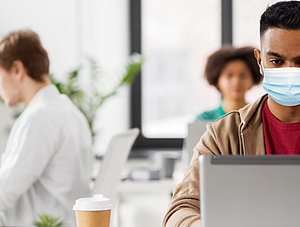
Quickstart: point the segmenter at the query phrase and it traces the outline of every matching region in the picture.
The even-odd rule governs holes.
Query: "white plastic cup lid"
[[[111,201],[110,199],[105,197],[101,194],[96,194],[92,197],[86,198],[81,198],[77,200],[76,201],[73,207],[73,210],[88,211],[89,211],[110,210],[112,206]]]

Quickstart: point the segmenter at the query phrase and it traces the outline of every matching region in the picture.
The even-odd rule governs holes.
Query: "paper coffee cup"
[[[77,227],[109,227],[111,210],[112,205],[110,199],[106,198],[102,195],[101,194],[97,194],[92,197],[88,198],[81,198],[77,200],[76,201],[74,206],[73,207],[73,211],[74,209],[76,213],[76,217]]]

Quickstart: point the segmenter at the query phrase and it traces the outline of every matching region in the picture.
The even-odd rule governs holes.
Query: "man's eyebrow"
[[[270,55],[275,56],[280,58],[284,58],[286,57],[275,52],[269,51],[268,50],[267,55]]]
[[[295,59],[297,60],[300,59],[300,56],[297,56],[292,59],[296,60]]]
[[[268,55],[275,56],[281,58],[287,58],[283,55],[281,55],[277,53],[272,51],[268,51],[267,54]],[[300,55],[298,56],[291,58],[295,60],[296,58],[296,60],[300,59]]]

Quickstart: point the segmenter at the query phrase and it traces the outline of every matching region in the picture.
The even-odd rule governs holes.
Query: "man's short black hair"
[[[300,1],[282,1],[274,4],[267,8],[265,12],[262,15],[260,21],[260,36],[263,36],[264,33],[267,29],[272,28],[290,29],[291,30],[296,29],[300,29]]]

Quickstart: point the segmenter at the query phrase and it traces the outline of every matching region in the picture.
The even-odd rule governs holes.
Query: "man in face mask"
[[[208,124],[206,133],[202,137],[194,149],[194,154],[190,166],[187,168],[183,182],[177,186],[168,211],[164,219],[163,226],[200,226],[199,189],[198,159],[201,154],[230,155],[256,155],[289,154],[300,155],[300,1],[289,1],[287,2],[279,2],[271,6],[262,14],[260,22],[260,28],[261,50],[255,50],[255,55],[262,74],[264,77],[263,86],[267,94],[263,96],[255,102],[237,111],[231,112],[211,124]]]

